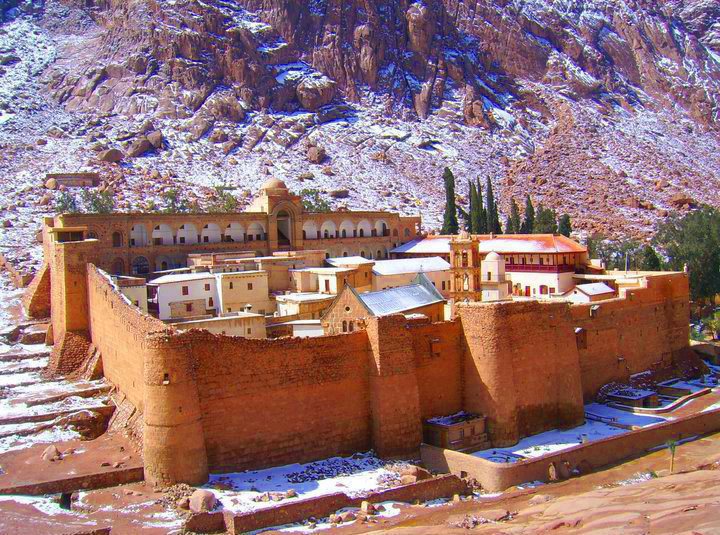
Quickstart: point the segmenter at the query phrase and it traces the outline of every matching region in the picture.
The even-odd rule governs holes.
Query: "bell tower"
[[[450,260],[452,275],[452,289],[450,295],[456,302],[469,301],[480,301],[482,297],[481,278],[480,272],[481,264],[479,249],[479,240],[465,231],[460,234],[452,237],[450,241]]]

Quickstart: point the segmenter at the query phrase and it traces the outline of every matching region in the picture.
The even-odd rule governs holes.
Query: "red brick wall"
[[[211,335],[200,331],[190,331],[177,337],[190,346],[200,400],[201,418],[211,470],[234,470],[308,461],[328,456],[370,449],[370,405],[368,385],[368,343],[366,333],[360,332],[336,337],[267,341]]]

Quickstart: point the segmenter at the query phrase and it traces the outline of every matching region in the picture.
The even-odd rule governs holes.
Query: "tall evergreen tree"
[[[481,197],[481,193],[478,189],[478,184],[471,184],[473,197],[473,201],[471,213],[471,233],[476,234],[481,233],[482,227],[481,222],[481,218],[483,210]]]
[[[446,167],[444,171],[443,178],[445,186],[446,198],[446,204],[442,229],[442,233],[452,235],[457,234],[459,229],[458,225],[456,201],[455,198],[455,178],[451,170]]]
[[[520,231],[521,234],[531,234],[534,232],[535,222],[535,210],[529,195],[527,195],[526,200],[524,219],[521,226]]]
[[[488,234],[487,219],[487,215],[483,199],[482,186],[479,177],[476,182],[477,202],[477,234]]]
[[[558,228],[557,223],[556,214],[554,210],[548,208],[544,208],[541,203],[537,210],[537,214],[535,219],[534,230],[535,233],[552,234],[557,233]]]
[[[508,216],[506,228],[506,234],[516,234],[520,233],[522,224],[520,215],[519,208],[514,198],[511,198],[510,215]]]
[[[473,231],[473,211],[475,210],[476,194],[474,185],[473,181],[468,181],[468,195],[469,199],[468,208],[466,215],[465,222],[465,230],[470,233],[474,232]]]
[[[486,211],[487,231],[490,233],[502,234],[502,229],[500,223],[498,211],[490,178],[488,178],[486,187],[487,191],[486,202]]]
[[[566,237],[570,237],[572,230],[572,226],[570,217],[568,214],[564,214],[559,218],[558,225],[558,232]]]
[[[640,269],[647,271],[661,271],[661,263],[660,259],[655,251],[651,245],[645,245],[642,250],[641,254],[640,265]]]

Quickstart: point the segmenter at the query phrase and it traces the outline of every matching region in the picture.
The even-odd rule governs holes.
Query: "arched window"
[[[170,226],[166,224],[161,224],[154,227],[152,234],[153,245],[170,245],[174,243],[174,239],[173,232]]]
[[[148,259],[142,256],[140,256],[133,259],[132,264],[132,273],[135,275],[142,275],[150,273],[150,267]]]
[[[348,328],[349,332],[353,332],[354,330],[354,322],[350,320]]]
[[[112,237],[113,248],[114,247],[122,247],[122,235],[121,233],[116,231],[117,232],[113,232]]]
[[[346,320],[343,320],[342,325],[342,332],[347,332],[348,327],[347,322]]]
[[[217,224],[213,223],[209,223],[204,226],[201,235],[202,243],[217,243],[221,242],[221,232],[220,228]]]
[[[376,258],[379,259],[383,258],[382,257],[382,253],[381,250],[377,250],[376,254]]]
[[[225,230],[225,242],[243,242],[245,239],[245,228],[241,224],[236,222],[231,222],[233,223],[228,224]]]
[[[117,275],[122,275],[124,272],[124,262],[122,259],[118,258],[113,261],[112,268],[112,274]]]
[[[98,237],[97,233],[93,231],[89,231],[87,237],[89,239],[97,239]]]

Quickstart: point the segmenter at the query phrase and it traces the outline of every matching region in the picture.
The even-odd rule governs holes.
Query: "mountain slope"
[[[702,202],[719,204],[720,164],[717,130],[720,77],[720,4],[708,0],[659,2],[620,0],[582,1],[428,0],[424,2],[355,0],[209,0],[53,1],[19,9],[10,2],[0,3],[7,18],[0,29],[0,132],[3,146],[2,167],[9,179],[0,185],[5,218],[12,219],[13,230],[4,232],[0,243],[10,245],[28,238],[36,226],[32,219],[50,208],[54,194],[41,188],[44,172],[102,168],[123,209],[138,208],[172,185],[179,185],[202,205],[213,184],[237,185],[243,201],[268,174],[275,174],[297,189],[348,190],[348,197],[333,203],[422,213],[429,227],[439,225],[442,208],[442,167],[451,166],[460,180],[458,192],[466,193],[466,179],[491,176],[505,207],[511,196],[526,196],[571,214],[579,231],[646,236],[668,212]],[[100,161],[103,150],[114,147],[127,153],[122,167]],[[142,139],[155,129],[164,133],[164,145],[156,151]],[[308,147],[319,145],[327,151],[326,161],[308,161]]]

